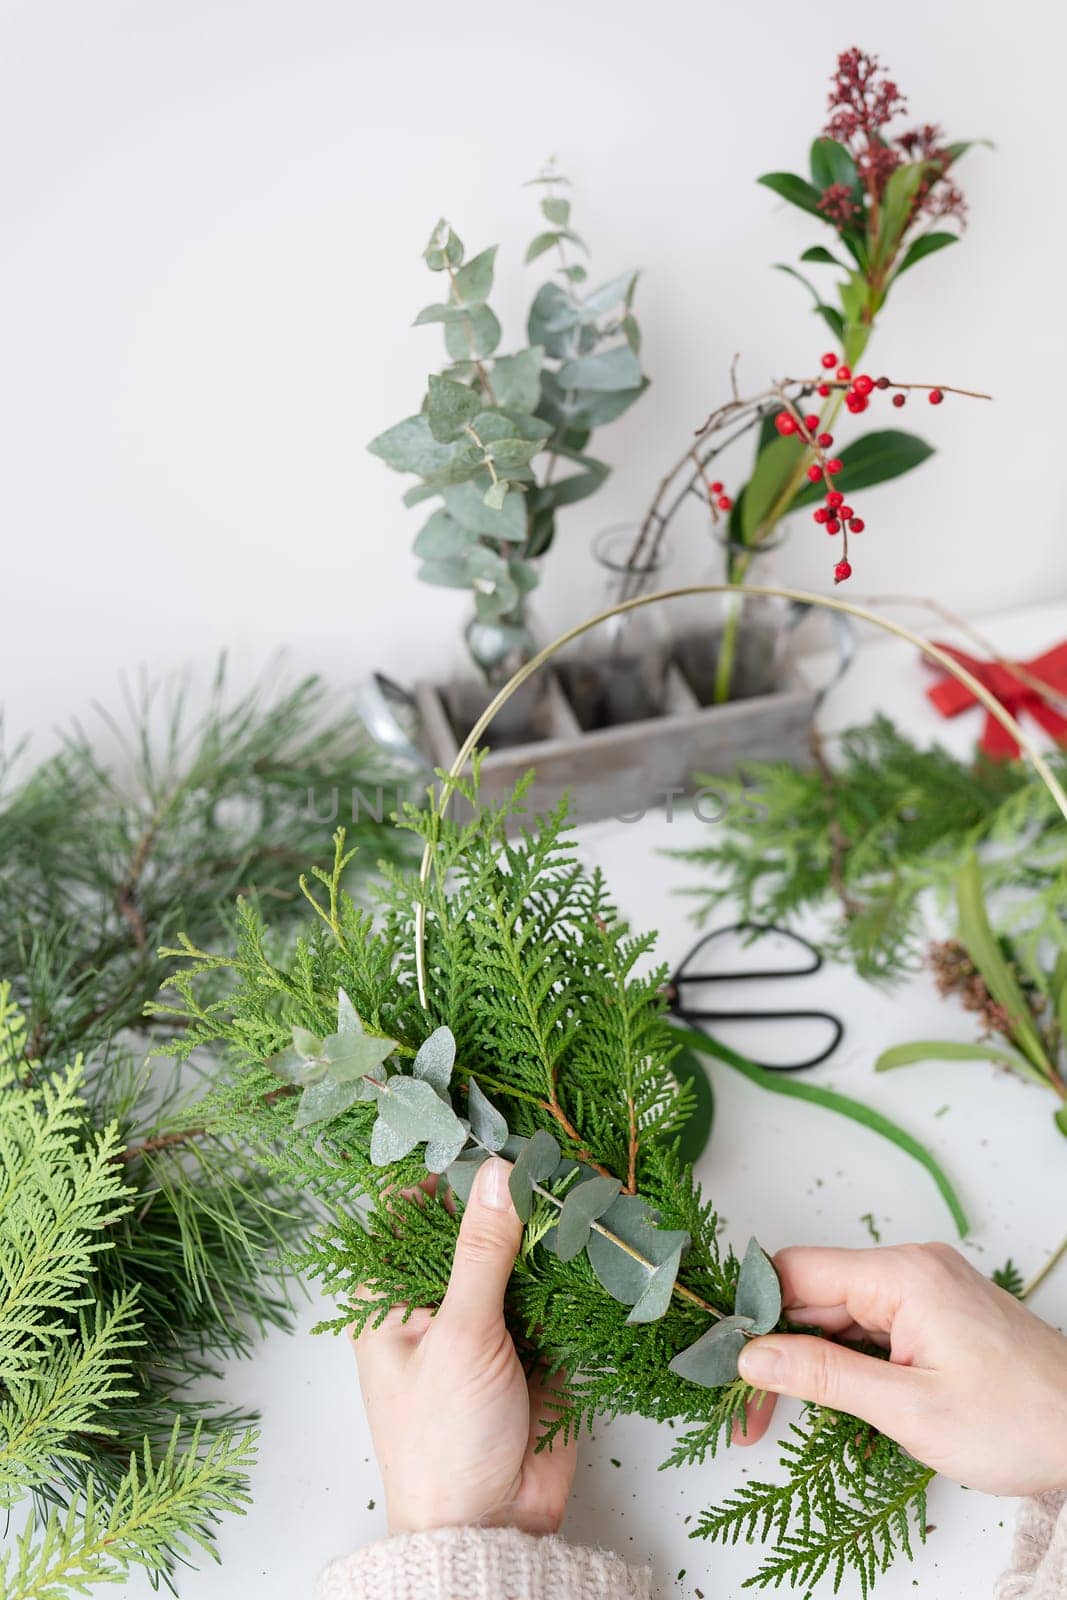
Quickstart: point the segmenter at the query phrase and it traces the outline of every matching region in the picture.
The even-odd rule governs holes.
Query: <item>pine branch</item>
[[[785,764],[746,764],[736,779],[713,780],[727,807],[728,825],[721,838],[696,850],[671,853],[698,866],[708,879],[691,889],[703,920],[725,901],[739,903],[744,921],[788,923],[800,911],[836,897],[843,915],[827,936],[826,948],[873,981],[889,981],[918,966],[923,951],[922,906],[926,894],[946,898],[966,857],[981,848],[988,886],[1030,889],[1032,917],[1063,891],[1062,851],[1057,844],[1060,822],[1042,782],[1021,763],[961,762],[940,747],[922,750],[883,717],[844,735],[834,764],[816,747],[816,768],[808,772]]]

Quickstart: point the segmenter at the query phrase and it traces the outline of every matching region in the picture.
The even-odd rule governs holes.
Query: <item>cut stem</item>
[[[1028,1300],[1033,1293],[1038,1289],[1059,1263],[1067,1254],[1067,1237],[1065,1237],[1049,1258],[1024,1288],[1020,1297],[1024,1301]]]

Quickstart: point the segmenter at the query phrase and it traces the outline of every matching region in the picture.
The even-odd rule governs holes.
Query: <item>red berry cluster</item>
[[[891,402],[898,408],[906,403],[906,393],[886,376],[873,378],[863,372],[853,376],[851,369],[833,352],[825,352],[820,359],[825,379],[787,380],[787,384],[801,387],[797,402],[779,388],[785,402],[774,416],[775,429],[784,438],[796,436],[813,456],[805,471],[810,484],[826,484],[825,502],[813,512],[813,518],[830,536],[842,534],[842,557],[834,567],[835,583],[843,582],[853,574],[848,557],[848,534],[861,534],[867,526],[832,480],[844,470],[844,461],[832,453],[835,437],[822,427],[822,419],[816,412],[804,413],[799,408],[799,399],[813,390],[824,399],[841,390],[845,406],[854,416],[865,411],[877,391],[895,390]],[[721,481],[704,480],[713,519],[732,510],[734,503]],[[942,404],[946,393],[934,386],[926,392],[930,405]]]

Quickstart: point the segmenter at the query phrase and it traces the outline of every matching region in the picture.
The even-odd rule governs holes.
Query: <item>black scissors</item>
[[[823,1049],[802,1060],[789,1062],[756,1062],[770,1071],[797,1072],[813,1068],[827,1059],[839,1045],[844,1033],[844,1024],[836,1014],[816,1009],[754,1009],[728,1010],[703,1008],[696,997],[691,1005],[686,997],[686,990],[710,984],[727,982],[787,980],[812,975],[823,967],[823,957],[816,947],[800,935],[773,925],[740,922],[714,930],[699,940],[686,955],[669,980],[665,993],[672,1014],[689,1024],[722,1021],[752,1022],[775,1021],[823,1021],[830,1027],[830,1039]],[[701,970],[701,959],[715,942],[731,935],[774,935],[789,942],[807,957],[806,964],[796,966],[722,970]]]

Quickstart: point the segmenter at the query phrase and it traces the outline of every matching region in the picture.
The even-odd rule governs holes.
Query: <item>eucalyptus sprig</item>
[[[557,512],[597,491],[610,467],[587,452],[594,428],[619,418],[649,386],[639,361],[640,333],[631,308],[638,274],[633,269],[586,291],[587,267],[572,254],[587,254],[587,246],[571,225],[571,201],[558,191],[569,182],[550,166],[532,182],[545,188],[540,207],[545,227],[529,245],[527,263],[553,250],[560,261],[554,276],[537,290],[528,315],[527,345],[509,354],[498,354],[503,329],[489,302],[494,283],[497,245],[468,258],[463,242],[444,218],[437,224],[422,256],[431,272],[447,278],[447,295],[420,310],[415,325],[442,324],[449,363],[430,377],[421,410],[377,436],[368,448],[396,471],[415,474],[419,480],[404,496],[405,505],[440,500],[414,541],[420,576],[427,583],[472,591],[478,620],[492,623],[521,613],[525,597],[540,581],[536,562],[554,542]]]
[[[361,1099],[377,1102],[378,1115],[371,1132],[369,1154],[373,1166],[389,1167],[423,1144],[427,1172],[444,1176],[447,1187],[465,1204],[480,1165],[498,1152],[514,1162],[508,1185],[519,1220],[529,1225],[537,1197],[560,1214],[539,1240],[564,1263],[585,1252],[595,1277],[613,1298],[630,1307],[627,1323],[648,1323],[662,1319],[674,1293],[699,1306],[718,1323],[671,1360],[671,1371],[703,1387],[719,1387],[737,1378],[737,1359],[746,1336],[769,1332],[781,1316],[781,1292],[775,1269],[755,1239],[751,1240],[740,1270],[734,1312],[729,1315],[690,1290],[677,1278],[681,1261],[691,1242],[688,1232],[658,1227],[659,1216],[639,1194],[622,1194],[622,1180],[595,1172],[587,1163],[563,1157],[559,1142],[543,1127],[528,1138],[511,1134],[504,1116],[469,1077],[466,1118],[455,1112],[449,1095],[457,1044],[448,1026],[437,1027],[416,1050],[409,1075],[389,1065],[398,1041],[368,1034],[344,989],[338,993],[337,1031],[322,1040],[295,1025],[292,1045],[266,1063],[284,1083],[302,1090],[292,1123],[295,1130],[328,1122]]]

